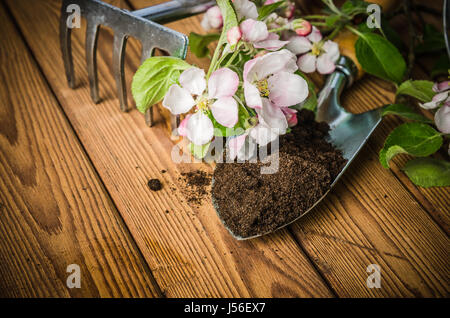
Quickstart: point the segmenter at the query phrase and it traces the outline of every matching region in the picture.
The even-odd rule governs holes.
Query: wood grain
[[[0,42],[0,149],[0,297],[151,297],[160,296],[160,292],[146,264],[83,149],[38,68],[4,10],[0,4],[0,16],[2,35]],[[69,264],[79,264],[81,271],[81,289],[70,289],[65,285],[68,274],[66,270]]]
[[[42,69],[82,142],[149,265],[164,294],[170,297],[197,296],[283,296],[290,297],[331,296],[331,293],[291,235],[285,230],[261,239],[244,242],[235,241],[223,227],[207,199],[200,208],[189,206],[181,190],[187,185],[178,180],[181,171],[198,169],[194,164],[176,165],[171,160],[170,151],[173,145],[161,124],[151,129],[145,126],[142,115],[134,110],[126,114],[119,111],[114,92],[114,84],[108,55],[103,59],[103,52],[111,52],[111,46],[102,35],[99,41],[100,48],[99,63],[100,92],[103,102],[95,106],[90,100],[87,83],[82,42],[84,37],[83,30],[75,30],[73,39],[74,63],[78,74],[77,78],[78,88],[74,90],[69,89],[64,81],[57,37],[57,25],[59,10],[59,1],[8,1],[11,10]],[[150,191],[146,184],[149,178],[159,178],[164,184],[163,190],[156,193]],[[126,55],[132,57],[135,63],[140,59],[131,42]],[[210,169],[203,164],[202,169]],[[163,168],[167,173],[160,173]]]
[[[428,213],[442,226],[447,222],[449,214],[449,199],[448,188],[420,189],[414,186],[399,169],[401,158],[395,158],[393,166],[393,173],[380,167],[376,154],[384,142],[387,132],[402,121],[394,118],[386,118],[340,184],[324,202],[307,216],[290,228],[293,233],[332,287],[339,296],[395,296],[448,296],[449,288],[446,282],[449,273],[447,260],[449,241],[445,233],[433,222]],[[366,76],[343,96],[343,104],[353,112],[363,112],[393,101],[392,88],[385,82]],[[374,262],[382,267],[384,283],[382,289],[368,289],[365,283],[367,276],[366,267]],[[150,4],[149,0],[129,0],[135,8],[141,8]],[[172,28],[182,31],[186,30],[184,21],[170,24]],[[200,17],[194,18],[199,21]]]
[[[344,179],[325,201],[288,231],[282,231],[257,240],[246,242],[235,242],[223,228],[207,199],[201,207],[188,206],[182,192],[184,184],[178,180],[180,172],[199,168],[210,171],[207,165],[173,165],[170,156],[171,142],[161,124],[161,117],[156,128],[149,129],[145,127],[142,116],[135,111],[125,114],[119,113],[111,71],[111,58],[110,33],[102,32],[99,61],[101,96],[106,100],[98,105],[93,105],[89,98],[82,47],[83,30],[77,30],[74,39],[75,63],[78,74],[78,90],[72,91],[61,81],[63,73],[60,60],[56,33],[57,28],[58,4],[54,2],[10,1],[8,4],[38,61],[123,217],[163,291],[168,296],[328,296],[332,295],[310,264],[310,259],[338,296],[448,296],[448,238],[428,215],[427,208],[410,189],[405,187],[400,178],[379,166],[374,148],[381,147],[380,139],[375,139],[365,148]],[[362,104],[378,103],[380,97],[390,99],[392,94],[383,82],[364,79],[344,99],[345,105],[357,110]],[[382,289],[367,289],[365,282],[367,265],[378,263],[382,270]],[[182,32],[199,31],[198,17],[169,24]],[[137,67],[139,48],[132,40],[127,50],[128,73]],[[160,193],[150,193],[145,184],[150,177],[157,177],[164,181],[165,189]],[[189,57],[189,61],[205,67],[207,61]],[[442,207],[443,202],[429,202],[430,206]],[[169,170],[166,174],[159,173],[161,169]],[[307,258],[298,244],[307,252]],[[296,242],[289,232],[295,234]]]

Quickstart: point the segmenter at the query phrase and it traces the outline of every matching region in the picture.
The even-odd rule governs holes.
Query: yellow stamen
[[[320,42],[316,43],[314,43],[311,49],[311,53],[316,56],[319,56],[322,52],[323,51],[322,46],[323,44]]]
[[[197,103],[197,108],[200,110],[206,110],[204,111],[208,110],[209,106],[209,100],[207,98],[203,97],[201,97]]]
[[[269,93],[268,83],[267,79],[263,79],[256,82],[256,87],[258,88],[261,97],[268,97],[270,92]]]

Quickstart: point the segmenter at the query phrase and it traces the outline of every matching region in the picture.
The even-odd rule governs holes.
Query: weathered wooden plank
[[[398,123],[399,119],[387,118],[371,139],[370,145],[364,149],[350,169],[347,176],[325,201],[303,220],[299,221],[292,227],[292,231],[339,296],[427,296],[448,295],[448,287],[445,280],[448,275],[448,238],[428,216],[426,211],[418,204],[417,200],[437,219],[447,220],[449,205],[445,203],[450,197],[446,189],[426,190],[430,193],[434,193],[437,200],[430,202],[428,197],[424,202],[423,189],[418,189],[407,180],[401,179],[412,190],[413,197],[395,177],[404,176],[398,168],[398,157],[394,161],[394,174],[382,168],[378,162],[376,153],[384,141],[387,124]],[[383,105],[394,99],[390,84],[366,76],[343,96],[343,102],[351,111],[360,112]],[[366,287],[367,266],[375,262],[381,266],[384,283],[382,289],[370,289]],[[147,5],[152,1],[144,0],[129,0],[137,9]],[[170,27],[180,30],[186,30],[183,22],[173,22]]]
[[[147,266],[110,198],[36,64],[6,13],[0,4],[0,20],[2,24],[2,36],[0,40],[0,177],[0,296],[5,297],[151,297],[160,296],[160,292]],[[69,274],[66,270],[69,264],[79,264],[81,272],[81,288],[69,289],[65,283]]]
[[[391,168],[390,172],[398,178],[401,182],[412,194],[415,198],[427,211],[433,218],[448,234],[450,227],[450,187],[423,188],[415,186],[400,169],[406,162],[408,157],[404,155],[398,155],[390,163]],[[352,112],[361,112],[394,102],[395,98],[394,94],[387,84],[368,76],[360,81],[351,91],[343,95],[343,102]],[[382,147],[387,136],[397,126],[404,122],[402,119],[391,116],[384,118],[382,123],[368,142],[377,154]],[[427,116],[431,116],[428,112]]]
[[[104,101],[97,105],[92,104],[88,91],[82,43],[83,30],[75,30],[73,39],[74,63],[78,73],[76,90],[69,89],[63,79],[63,69],[59,54],[57,35],[57,25],[59,10],[59,1],[23,1],[8,1],[9,6],[32,50],[112,197],[149,265],[163,292],[168,296],[328,296],[332,295],[305,255],[287,231],[281,231],[276,234],[261,239],[244,242],[235,241],[222,226],[210,203],[206,202],[199,208],[189,206],[180,190],[186,185],[178,179],[181,171],[196,169],[192,164],[176,165],[171,160],[170,151],[173,145],[161,123],[150,129],[144,125],[143,116],[134,110],[126,114],[120,112],[114,94],[114,84],[110,66],[100,54],[99,63],[100,94]],[[150,191],[146,185],[148,178],[159,178],[164,184],[164,189],[156,193]],[[135,48],[126,51],[135,63],[139,60]],[[102,36],[98,45],[110,45]],[[112,49],[104,46],[101,53]],[[201,169],[209,169],[203,164]],[[163,168],[167,173],[160,173]]]

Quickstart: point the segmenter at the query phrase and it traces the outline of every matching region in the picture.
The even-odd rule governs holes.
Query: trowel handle
[[[356,78],[359,70],[350,58],[342,55],[336,63],[336,68],[334,72],[328,76],[325,83],[318,96],[318,103],[316,117],[316,121],[324,121],[330,124],[330,126],[337,125],[340,118],[345,118],[347,114],[345,110],[340,104],[340,96],[344,88],[350,87]]]
[[[145,8],[139,10],[133,11],[133,14],[153,21],[161,24],[170,22],[189,17],[198,14],[205,12],[209,8],[216,5],[216,1],[206,0],[175,0],[167,2]]]

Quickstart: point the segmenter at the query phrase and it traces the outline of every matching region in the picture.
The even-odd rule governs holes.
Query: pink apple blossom
[[[242,39],[247,42],[253,44],[254,48],[265,49],[270,51],[274,51],[278,50],[288,43],[287,41],[279,41],[279,35],[268,31],[267,26],[264,22],[251,19],[247,19],[241,23],[240,27],[242,32]]]
[[[312,31],[312,27],[311,23],[306,20],[302,19],[297,19],[293,21],[292,22],[292,30],[295,31],[298,36],[305,36],[309,35]]]
[[[179,126],[179,133],[186,136],[193,143],[197,145],[202,145],[207,143],[213,138],[214,132],[213,124],[208,115],[209,110],[218,123],[226,127],[234,127],[238,120],[238,107],[237,103],[233,97],[236,92],[239,85],[239,77],[235,72],[227,68],[221,68],[212,73],[207,84],[204,70],[194,67],[184,71],[179,78],[179,84],[173,84],[169,89],[163,100],[163,106],[171,111],[171,113],[176,115],[189,112],[196,105],[196,112],[190,116],[188,115]]]
[[[257,19],[259,15],[257,9],[256,5],[252,1],[246,0],[233,0],[233,4],[236,11],[237,16],[238,20],[240,20],[244,18]]]
[[[206,11],[201,22],[201,26],[207,31],[211,30],[212,29],[217,29],[222,27],[223,23],[223,18],[219,7],[217,6],[213,6]]]
[[[295,10],[295,4],[291,1],[286,1],[286,8],[284,9],[283,16],[287,18],[287,19],[291,19],[293,17]],[[266,0],[264,3],[264,5],[269,5],[278,2],[283,1],[281,0]]]
[[[296,126],[298,122],[297,115],[297,111],[293,109],[286,107],[284,108],[282,108],[283,113],[285,114],[288,125],[290,127]]]
[[[436,126],[438,130],[445,134],[450,134],[450,104],[447,103],[440,107],[435,114],[435,118],[434,118]]]
[[[290,43],[285,47],[296,55],[302,54],[298,59],[297,64],[300,70],[306,73],[311,73],[317,70],[321,74],[328,74],[334,71],[335,67],[335,63],[340,56],[338,44],[330,40],[324,41],[322,40],[322,36],[319,30],[314,26],[312,32],[307,36],[295,36],[290,39]]]
[[[283,107],[287,107],[301,103],[308,95],[308,86],[305,80],[300,76],[293,73],[298,69],[296,62],[296,56],[284,48],[283,50],[266,54],[261,57],[255,58],[245,63],[243,76],[244,80],[244,93],[247,106],[257,109],[263,109],[263,101],[267,100],[277,108]],[[284,115],[280,109],[277,115]]]
[[[442,133],[446,134],[450,134],[450,81],[445,81],[440,83],[435,83],[433,86],[433,91],[436,93],[430,102],[418,104],[423,108],[426,109],[434,109],[439,107],[435,114],[434,118],[436,126]]]
[[[242,38],[242,34],[241,29],[237,26],[230,28],[227,32],[227,39],[228,43],[232,46],[237,44],[240,40]]]
[[[450,91],[450,81],[446,81],[439,83],[435,83],[433,86],[433,91],[437,94],[435,94],[430,102],[422,103],[420,103],[420,106],[425,109],[434,109],[442,105],[443,104],[448,104],[450,103],[450,99],[449,95]]]

